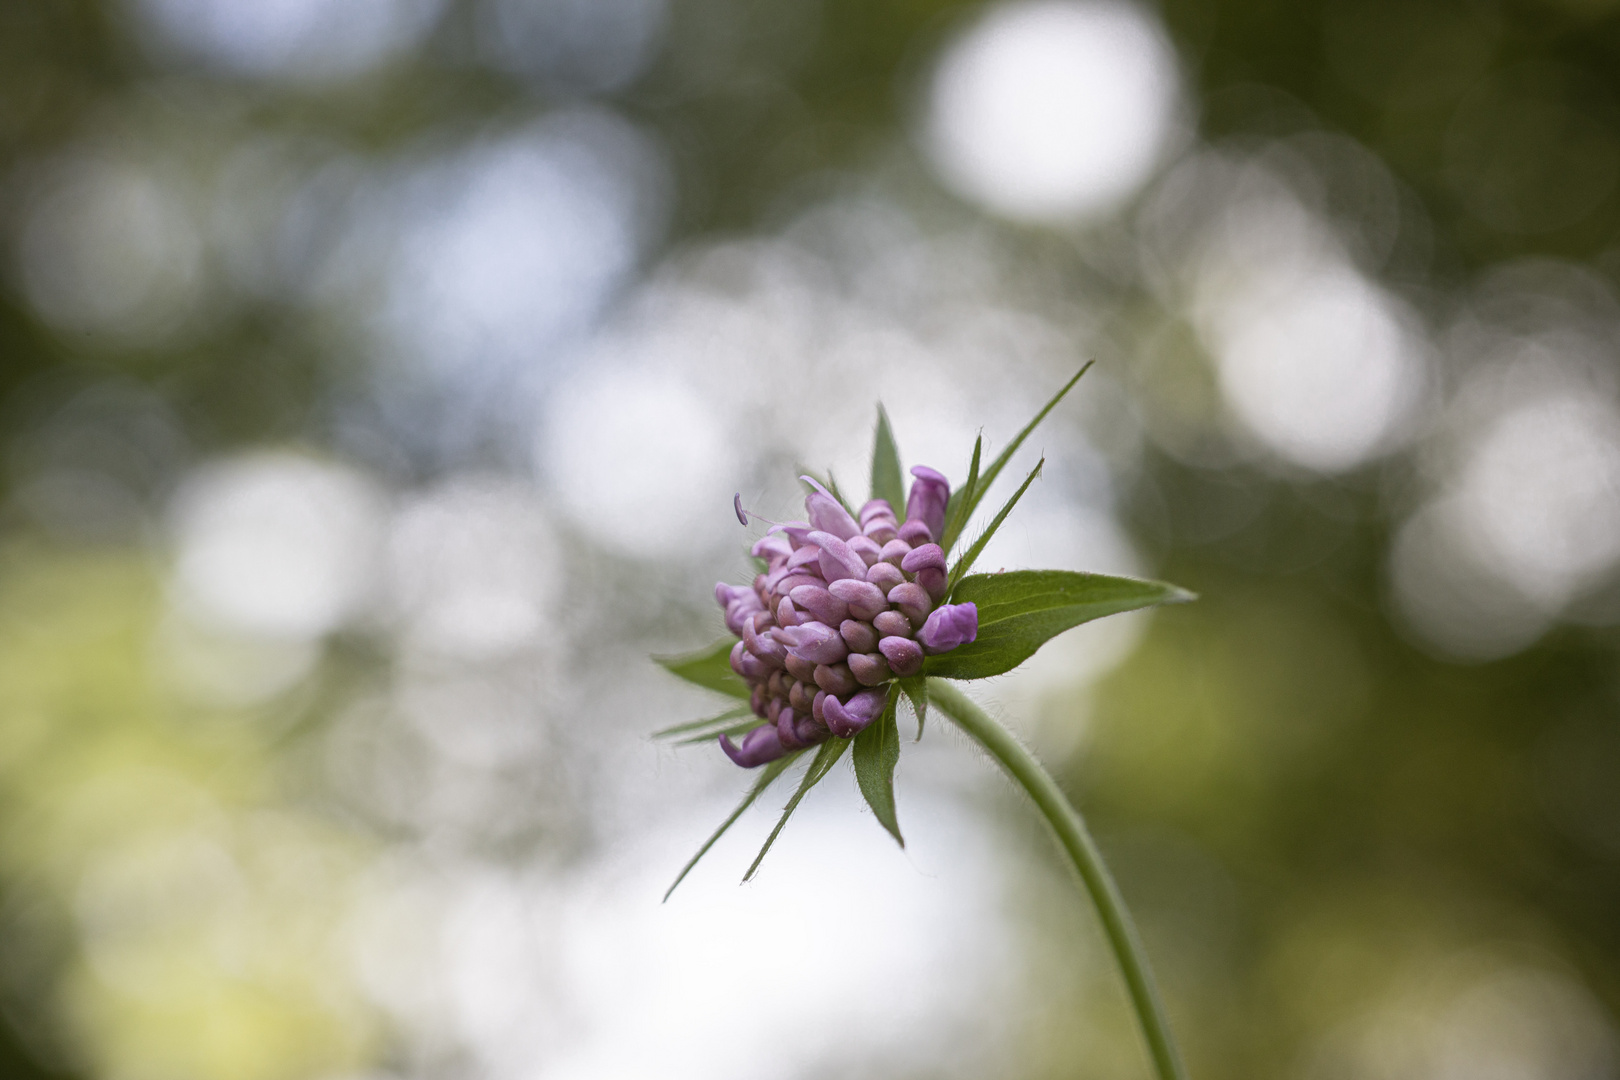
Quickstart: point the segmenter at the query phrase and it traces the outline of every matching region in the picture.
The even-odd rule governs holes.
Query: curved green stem
[[[1186,1074],[1169,1029],[1168,1023],[1140,940],[1117,887],[1083,821],[1057,785],[1032,754],[1011,733],[953,685],[944,680],[929,679],[929,698],[974,740],[986,749],[1030,796],[1070,858],[1097,910],[1107,937],[1121,969],[1159,1080],[1186,1080]]]

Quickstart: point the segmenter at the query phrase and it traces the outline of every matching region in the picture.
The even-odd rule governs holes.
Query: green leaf
[[[977,506],[1013,455],[1033,431],[1090,368],[1093,362],[1088,362],[1074,377],[1070,379],[1017,436],[997,457],[985,471],[982,479],[975,487],[972,497],[966,501],[962,519],[963,524],[970,518]]]
[[[746,715],[752,715],[748,705],[739,705],[717,715],[676,725],[653,732],[651,738],[666,738],[691,732],[717,725],[729,725],[729,722]]]
[[[797,790],[786,805],[780,818],[743,878],[745,882],[751,879],[757,871],[767,853],[789,818],[808,791],[824,778],[849,744],[849,740],[834,737],[824,742],[806,772]]]
[[[701,859],[724,834],[759,797],[799,756],[799,752],[794,752],[766,765],[755,784],[732,813],[708,839],[682,869],[664,896],[665,903],[678,886]]]
[[[899,684],[911,706],[917,721],[917,730],[916,741],[920,741],[923,733],[927,709],[928,697],[926,677],[920,675],[899,680]]]
[[[943,538],[941,542],[942,549],[948,554],[965,526],[967,518],[966,508],[973,501],[980,484],[979,477],[983,438],[981,432],[976,438],[967,481],[962,487],[952,494],[948,502]]]
[[[897,822],[893,785],[894,772],[900,753],[897,713],[899,694],[891,691],[880,716],[854,738],[852,759],[859,788],[877,819],[903,848],[905,844]]]
[[[670,656],[653,656],[654,660],[674,675],[700,686],[746,700],[751,696],[748,686],[730,667],[729,655],[737,639],[728,637],[705,649],[689,653]]]
[[[947,592],[954,589],[963,578],[1024,493],[1039,475],[1044,465],[1044,456],[1037,464],[1020,487],[1000,510],[983,533],[974,542],[959,560],[951,572],[947,587]]]
[[[879,403],[871,463],[871,498],[886,500],[897,515],[904,512],[904,480],[899,453],[886,412]]]
[[[976,679],[1002,674],[1015,668],[1049,639],[1074,626],[1103,616],[1160,604],[1186,602],[1195,599],[1194,595],[1176,586],[1160,582],[1064,571],[1016,571],[1007,573],[972,575],[960,581],[952,602],[977,604],[979,623],[976,640],[925,660],[924,675],[955,679]]]

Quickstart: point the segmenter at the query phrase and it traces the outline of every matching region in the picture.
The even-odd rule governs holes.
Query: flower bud
[[[768,534],[756,541],[750,550],[750,554],[757,558],[773,561],[778,558],[785,558],[792,553],[792,545],[787,537],[781,534]]]
[[[782,757],[787,750],[782,744],[775,726],[767,724],[753,729],[744,735],[740,748],[728,736],[722,735],[719,739],[722,749],[736,765],[746,768],[754,768]]]
[[[914,628],[922,625],[932,607],[932,602],[926,591],[920,585],[910,582],[904,582],[890,590],[886,599],[910,621]]]
[[[879,641],[879,651],[888,662],[895,675],[903,678],[916,674],[921,670],[924,658],[923,650],[915,641],[900,637],[886,637]]]
[[[893,610],[886,610],[871,621],[880,638],[893,637],[909,638],[913,636],[912,625],[903,613]]]
[[[878,561],[882,550],[879,544],[864,535],[858,535],[847,542],[851,550],[859,556],[868,568]]]
[[[827,727],[833,734],[843,738],[850,738],[866,728],[882,712],[887,696],[886,692],[877,690],[866,690],[851,696],[846,703],[830,696],[823,704]]]
[[[775,721],[775,727],[779,740],[786,749],[793,750],[800,749],[807,745],[805,741],[798,737],[795,721],[796,717],[795,711],[788,706],[780,709]]]
[[[914,548],[901,559],[900,567],[904,572],[913,574],[925,568],[946,569],[946,561],[943,551],[937,543],[928,543]]]
[[[848,649],[837,631],[820,622],[810,621],[794,627],[779,629],[773,632],[773,637],[784,645],[791,654],[819,665],[837,663],[847,655]]]
[[[815,568],[815,572],[819,572],[818,566],[821,554],[820,548],[813,544],[805,544],[796,549],[790,556],[785,564],[785,568],[791,573],[796,572],[805,572],[805,567]]]
[[[864,579],[867,568],[865,562],[843,540],[827,532],[816,531],[809,534],[809,540],[820,549],[818,564],[823,578],[830,583],[844,578]]]
[[[892,508],[886,500],[874,499],[865,504],[861,509],[859,518],[863,534],[881,546],[892,540],[898,530],[898,521]]]
[[[824,586],[802,585],[793,589],[790,594],[793,603],[809,612],[815,620],[830,626],[836,626],[848,617],[848,607],[845,601],[833,594]]]
[[[854,619],[845,619],[839,626],[840,633],[852,652],[867,653],[875,650],[878,635],[872,624],[868,622]]]
[[[806,507],[811,524],[815,529],[833,534],[844,541],[860,534],[860,526],[839,501],[818,482],[806,475],[799,478],[816,489],[806,500]]]
[[[904,540],[896,538],[886,542],[880,551],[880,559],[897,567],[901,566],[904,560],[913,550],[912,545]]]
[[[859,522],[863,529],[875,520],[881,519],[896,520],[895,511],[886,499],[871,499],[861,507],[859,513]]]
[[[802,744],[809,745],[824,741],[829,734],[829,730],[824,723],[807,714],[795,712],[794,717],[794,725],[795,735]]]
[[[918,465],[909,470],[914,478],[908,499],[906,513],[906,522],[920,521],[928,527],[932,539],[942,538],[946,511],[950,492],[949,483],[943,475],[930,467]]]
[[[863,527],[863,533],[879,545],[883,545],[893,540],[897,534],[898,528],[897,522],[891,517],[878,517]]]
[[[891,668],[881,653],[874,651],[866,653],[852,652],[847,661],[854,677],[862,686],[877,686],[892,677]]]
[[[813,681],[815,666],[813,662],[788,653],[784,658],[784,666],[788,673],[801,682],[808,682]]]
[[[828,587],[831,594],[847,604],[850,615],[858,619],[869,620],[889,607],[889,602],[884,593],[880,588],[866,581],[845,579],[833,583]]]
[[[857,689],[858,685],[847,663],[841,663],[817,666],[814,676],[815,683],[830,695],[845,695]]]
[[[978,624],[978,615],[975,603],[946,605],[937,609],[929,615],[917,637],[918,641],[929,654],[945,652],[976,639]]]
[[[919,520],[909,520],[900,527],[898,534],[898,539],[911,545],[921,545],[934,541],[934,536],[926,523]]]
[[[917,572],[916,581],[928,594],[933,602],[937,604],[946,598],[949,584],[946,572],[942,569],[931,567],[927,567]]]
[[[866,580],[885,594],[895,586],[904,582],[906,578],[897,565],[886,561],[875,564],[867,570]]]
[[[755,629],[760,620],[760,615],[753,615],[743,624],[743,639],[746,650],[768,666],[774,668],[783,666],[782,662],[786,652],[782,645],[767,634],[761,634]]]
[[[819,576],[819,571],[814,575],[800,572],[788,575],[775,582],[775,595],[791,595],[792,590],[804,585],[811,585],[816,587],[825,588],[826,584]]]
[[[810,524],[800,521],[791,521],[774,525],[767,531],[767,535],[781,534],[787,538],[791,548],[795,550],[804,545],[806,536],[813,529]]]

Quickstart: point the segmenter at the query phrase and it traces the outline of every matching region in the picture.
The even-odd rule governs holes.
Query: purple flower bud
[[[781,744],[787,749],[801,749],[807,742],[798,738],[795,722],[796,715],[793,709],[784,707],[779,711],[775,721],[775,728]]]
[[[928,594],[931,600],[936,604],[944,600],[948,591],[948,578],[945,570],[933,567],[925,567],[917,572],[916,581]]]
[[[812,700],[812,715],[819,721],[825,724],[824,703],[829,696],[825,690],[818,689],[815,694]]]
[[[920,586],[911,582],[904,582],[890,590],[887,598],[911,623],[915,627],[921,626],[932,607],[932,601],[925,590]]]
[[[756,629],[761,615],[752,615],[744,622],[742,630],[743,639],[746,650],[769,667],[776,668],[782,667],[786,651],[782,645],[766,634],[762,634]]]
[[[734,645],[730,653],[729,660],[731,668],[737,675],[746,678],[746,674],[742,666],[742,658],[749,655],[746,651],[744,643],[739,639]]]
[[[847,541],[848,545],[862,560],[865,565],[869,567],[879,561],[881,553],[881,546],[865,535],[858,535]]]
[[[866,728],[882,711],[887,695],[883,690],[865,690],[855,694],[846,702],[841,702],[835,697],[829,696],[824,703],[824,712],[828,729],[835,735],[842,738],[850,738]]]
[[[889,590],[906,580],[904,575],[897,565],[889,562],[878,562],[868,569],[866,580],[886,595]]]
[[[846,602],[831,593],[825,586],[813,585],[801,585],[794,588],[789,594],[794,604],[810,613],[815,620],[830,626],[836,626],[848,617],[849,611]]]
[[[978,627],[978,616],[976,604],[968,603],[942,606],[929,615],[917,637],[918,641],[928,653],[935,654],[951,650],[958,646],[975,640]]]
[[[922,545],[933,541],[934,537],[927,524],[920,520],[909,520],[898,530],[898,539],[905,542],[909,545]]]
[[[933,538],[942,538],[946,511],[950,493],[949,483],[943,475],[931,468],[919,465],[912,468],[910,472],[914,479],[908,498],[906,514],[906,522],[921,521],[927,525]]]
[[[888,499],[874,499],[860,509],[860,530],[880,546],[894,539],[894,535],[901,524],[894,515],[894,508],[889,505]]]
[[[904,556],[900,564],[901,569],[907,573],[915,573],[925,568],[946,569],[946,562],[943,550],[937,543],[929,543],[915,548]]]
[[[816,531],[809,534],[809,541],[820,549],[818,564],[822,575],[826,581],[831,582],[847,578],[864,579],[867,568],[865,562],[842,540],[827,532]]]
[[[895,512],[887,500],[881,499],[871,499],[861,507],[859,513],[859,522],[863,528],[875,520],[887,519],[892,522],[896,521]]]
[[[913,631],[909,620],[900,611],[886,610],[873,619],[873,626],[881,638],[894,637],[909,638],[913,636]]]
[[[918,673],[921,669],[924,658],[923,650],[917,642],[904,637],[885,637],[879,641],[878,650],[888,662],[895,675],[904,678]]]
[[[860,528],[856,521],[835,497],[811,477],[802,475],[801,479],[815,488],[815,492],[806,498],[806,507],[811,524],[815,529],[833,534],[844,541],[859,534]]]
[[[720,745],[729,758],[740,767],[754,768],[782,757],[787,750],[782,744],[775,726],[767,724],[753,729],[744,735],[741,746],[736,746],[728,736],[722,735],[719,739]]]
[[[789,573],[798,572],[805,572],[806,567],[819,573],[818,565],[822,551],[818,546],[811,544],[806,544],[797,548],[790,556],[784,565]]]
[[[748,516],[742,506],[741,502],[740,491],[734,495],[734,511],[740,523],[746,527],[748,524]]]
[[[861,685],[870,687],[879,685],[892,677],[892,672],[885,658],[877,651],[863,653],[852,652],[847,661],[854,677]]]
[[[892,517],[880,517],[873,520],[863,528],[863,534],[881,546],[893,540],[898,533],[898,524]]]
[[[847,655],[848,649],[838,631],[820,622],[810,621],[794,627],[778,629],[773,634],[777,641],[786,645],[791,654],[820,665],[838,663]]]
[[[840,633],[853,653],[871,653],[876,647],[878,634],[869,622],[846,618],[839,626]]]
[[[880,551],[880,559],[897,567],[901,566],[906,556],[910,554],[913,549],[911,544],[904,540],[896,538],[887,542]]]
[[[748,617],[764,610],[756,594],[750,591],[727,606],[725,613],[725,622],[728,629],[735,634],[740,634],[742,625]]]
[[[798,626],[801,620],[792,600],[787,597],[783,597],[777,607],[776,616],[779,626],[786,627]]]
[[[773,525],[766,533],[771,534],[781,534],[786,536],[791,547],[796,549],[804,544],[806,535],[812,530],[812,526],[805,522],[795,521],[790,521]]]
[[[781,558],[785,559],[793,550],[790,542],[786,536],[778,534],[769,534],[757,540],[750,550],[751,555],[771,561]]]
[[[775,583],[774,594],[778,596],[790,595],[793,589],[807,585],[819,588],[826,588],[826,584],[819,576],[801,572],[796,572],[785,576]],[[799,568],[802,570],[811,568]]]
[[[788,673],[801,682],[809,682],[813,681],[816,664],[789,653],[784,658],[784,665]]]
[[[817,720],[811,715],[795,711],[794,718],[795,735],[802,742],[806,744],[812,744],[826,741],[829,731],[823,722]]]
[[[830,665],[818,665],[815,672],[814,681],[819,687],[830,695],[846,695],[858,689],[858,685],[847,663],[839,663]]]
[[[828,588],[832,595],[848,604],[850,614],[859,619],[869,620],[888,608],[889,602],[882,589],[864,580],[843,579],[832,583]]]
[[[797,572],[789,569],[784,562],[765,575],[765,589],[767,593],[779,591],[779,584],[785,578]]]

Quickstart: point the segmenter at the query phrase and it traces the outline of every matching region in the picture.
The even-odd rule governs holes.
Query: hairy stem
[[[1097,909],[1102,925],[1121,969],[1159,1080],[1186,1080],[1186,1074],[1169,1029],[1168,1023],[1140,940],[1117,887],[1080,816],[1036,758],[1010,732],[947,680],[929,679],[929,698],[975,741],[985,748],[1029,795],[1065,850]]]

